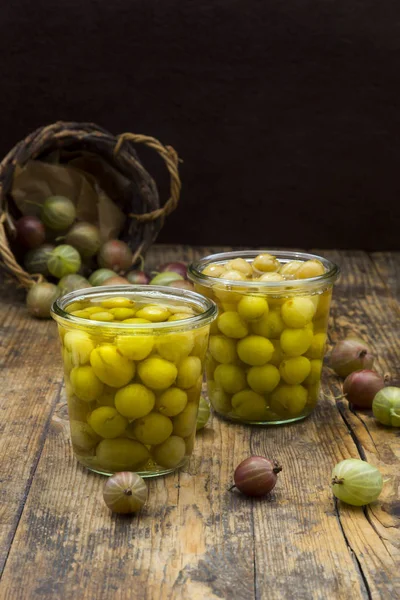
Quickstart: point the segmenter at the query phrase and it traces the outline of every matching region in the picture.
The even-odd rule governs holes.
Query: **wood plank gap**
[[[372,600],[372,594],[366,577],[363,571],[362,566],[358,558],[356,553],[353,549],[345,532],[343,524],[341,520],[341,516],[339,508],[339,503],[336,497],[334,500],[335,512],[339,527],[349,551],[352,560],[364,586],[364,590],[361,589],[362,592],[368,600]]]
[[[31,469],[21,501],[19,508],[18,506],[17,518],[15,526],[10,537],[7,549],[4,558],[0,560],[0,582],[2,577],[18,528],[20,522],[36,471],[40,461],[53,415],[59,402],[63,385],[63,381],[60,381],[59,388],[55,400],[39,439],[39,448]]]

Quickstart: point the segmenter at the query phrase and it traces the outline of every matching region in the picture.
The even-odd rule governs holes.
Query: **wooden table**
[[[399,488],[400,431],[378,425],[368,412],[352,411],[346,401],[333,399],[341,393],[340,382],[326,369],[320,402],[312,417],[296,425],[261,428],[232,425],[214,416],[206,430],[198,435],[194,455],[187,469],[170,476],[149,482],[150,494],[147,506],[138,516],[126,518],[111,515],[101,499],[104,479],[81,468],[72,456],[56,328],[52,321],[36,321],[28,316],[23,303],[24,293],[5,282],[1,289],[1,450],[0,565],[4,567],[0,598],[6,600],[209,599],[378,599],[400,598],[400,507]],[[322,252],[342,267],[342,277],[335,290],[330,333],[331,343],[353,331],[371,342],[377,354],[376,368],[382,373],[390,373],[392,383],[400,385],[399,303],[400,283],[400,253]],[[354,508],[334,501],[330,488],[330,472],[335,463],[347,457],[362,458],[379,467],[388,480],[378,502],[364,508]],[[277,458],[284,466],[277,486],[269,498],[257,501],[227,491],[236,464],[253,453]],[[151,267],[169,259],[192,259],[216,249],[155,246],[147,259]]]

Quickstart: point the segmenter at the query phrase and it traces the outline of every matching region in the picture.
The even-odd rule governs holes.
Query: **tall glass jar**
[[[209,398],[215,411],[228,419],[253,424],[282,424],[303,419],[314,409],[318,399],[333,284],[339,275],[339,268],[327,259],[306,253],[267,250],[230,252],[208,256],[189,266],[189,278],[194,282],[196,291],[217,302],[219,317],[212,326],[206,362],[206,372]]]
[[[58,324],[62,348],[72,445],[78,461],[93,471],[108,475],[118,471],[134,471],[145,477],[166,474],[185,464],[193,449],[204,364],[208,341],[210,325],[217,315],[217,308],[213,302],[193,292],[156,286],[117,286],[91,288],[70,293],[57,300],[52,307],[52,315]]]

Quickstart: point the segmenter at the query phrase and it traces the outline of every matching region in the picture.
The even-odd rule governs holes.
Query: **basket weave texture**
[[[32,275],[27,273],[18,262],[11,249],[10,243],[15,235],[15,221],[21,216],[13,200],[11,193],[14,174],[17,167],[23,167],[28,161],[42,158],[54,151],[61,149],[90,152],[98,155],[124,176],[132,182],[132,195],[121,209],[128,215],[127,224],[122,236],[130,246],[134,254],[134,262],[153,243],[164,223],[165,218],[176,208],[179,200],[181,185],[178,169],[179,159],[173,147],[163,145],[155,138],[139,134],[125,133],[115,136],[93,123],[60,122],[39,128],[17,144],[4,158],[0,164],[0,264],[24,287],[28,289],[35,283],[44,278],[40,275]],[[155,150],[164,161],[170,176],[170,195],[165,204],[161,207],[156,183],[139,160],[133,144],[143,144]]]

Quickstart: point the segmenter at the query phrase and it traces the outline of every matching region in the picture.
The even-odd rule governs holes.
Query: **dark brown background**
[[[390,249],[399,249],[400,67],[400,6],[397,0],[189,0],[23,0],[3,3],[0,15],[1,82],[0,105],[0,155],[4,155],[12,145],[36,127],[59,119],[93,121],[116,133],[128,130],[152,134],[175,147],[184,160],[182,175],[184,186],[181,206],[165,226],[159,241],[199,244],[213,244]],[[162,171],[161,165],[151,163],[145,163]]]

